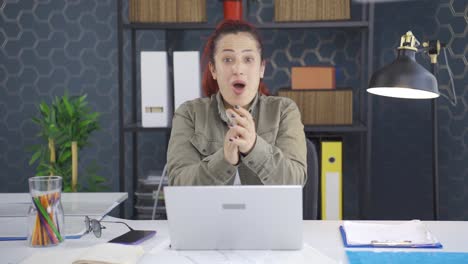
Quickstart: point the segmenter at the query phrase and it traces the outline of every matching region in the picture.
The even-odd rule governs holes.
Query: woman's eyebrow
[[[231,49],[225,49],[221,50],[221,52],[235,52],[235,50]],[[244,50],[240,51],[242,52],[252,52],[255,50],[251,49],[246,49]]]

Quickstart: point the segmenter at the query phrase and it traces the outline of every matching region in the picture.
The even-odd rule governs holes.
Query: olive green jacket
[[[286,184],[295,185],[304,185],[306,181],[306,146],[304,129],[297,105],[289,98],[271,96],[257,95],[254,100],[249,110],[253,117],[256,127],[257,137],[255,145],[248,155],[241,157],[238,166],[232,165],[225,160],[223,147],[225,135],[228,130],[227,118],[221,96],[219,93],[208,98],[202,98],[189,101],[181,105],[175,112],[173,119],[172,130],[167,153],[167,169],[170,185],[232,185],[237,171],[238,170],[242,185],[282,185]]]

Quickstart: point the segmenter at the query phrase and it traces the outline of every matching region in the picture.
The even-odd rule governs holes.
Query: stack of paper
[[[305,244],[301,250],[172,250],[168,248],[161,247],[161,243],[158,247],[153,249],[150,253],[146,254],[140,259],[139,264],[156,264],[160,263],[183,264],[195,263],[212,264],[253,264],[282,264],[286,263],[301,264],[309,264],[313,263],[324,264],[338,264],[338,262],[309,245]]]
[[[417,220],[413,220],[399,224],[386,224],[364,223],[345,221],[343,226],[340,228],[345,246],[350,247],[432,247],[439,248],[443,246],[440,243],[425,227],[421,221]]]

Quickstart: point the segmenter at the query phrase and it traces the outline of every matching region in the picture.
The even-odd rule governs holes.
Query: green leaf
[[[73,115],[73,109],[67,97],[64,96],[63,98],[63,102],[65,106],[69,116],[72,117]]]
[[[41,155],[41,151],[39,150],[35,152],[32,156],[29,162],[29,165],[31,165],[37,161]]]
[[[80,103],[81,102],[85,102],[86,98],[87,98],[87,94],[85,94],[83,95],[79,98]]]
[[[94,120],[85,120],[80,122],[80,127],[86,127],[94,122],[92,121]]]
[[[106,182],[106,178],[105,178],[101,176],[97,176],[97,175],[93,177],[94,182],[98,183],[102,183]]]
[[[49,113],[49,109],[48,105],[44,102],[41,102],[39,105],[39,107],[42,113],[46,115],[50,114]]]
[[[87,119],[92,120],[97,120],[98,116],[99,118],[99,113],[95,112],[90,114],[87,116]]]
[[[40,125],[42,121],[38,118],[37,117],[33,117],[32,120],[33,122]]]
[[[70,159],[71,155],[71,151],[66,151],[59,156],[59,161],[62,163],[69,159]]]

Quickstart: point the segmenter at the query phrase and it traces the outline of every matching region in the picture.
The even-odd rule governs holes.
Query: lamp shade
[[[415,51],[406,49],[400,49],[396,60],[377,71],[372,75],[367,92],[378,95],[391,97],[413,99],[430,99],[439,97],[439,93],[437,81],[434,75],[427,70],[415,61]]]

